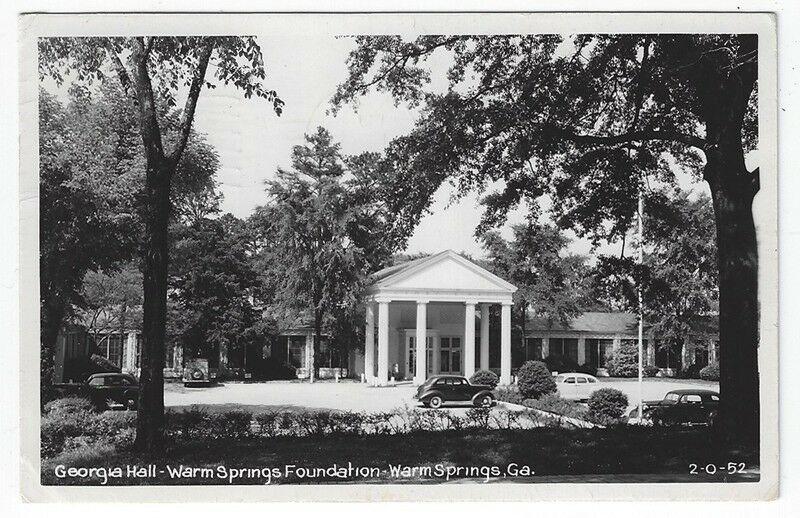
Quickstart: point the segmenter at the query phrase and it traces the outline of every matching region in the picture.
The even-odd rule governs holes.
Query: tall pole
[[[638,328],[638,412],[639,422],[641,423],[643,419],[643,305],[641,283],[641,278],[637,284],[639,317]],[[643,202],[641,186],[641,181],[638,193],[638,206],[637,210],[638,214],[638,262],[641,269],[643,262]]]

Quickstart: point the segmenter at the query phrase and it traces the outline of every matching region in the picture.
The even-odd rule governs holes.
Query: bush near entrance
[[[517,372],[518,379],[517,383],[519,391],[523,398],[538,398],[543,395],[556,392],[557,388],[551,372],[546,364],[540,361],[526,361]]]
[[[613,419],[617,419],[621,418],[628,404],[628,398],[622,391],[611,388],[602,388],[592,393],[588,401],[588,405],[590,412],[603,418]]]
[[[610,376],[615,377],[638,377],[638,345],[623,342],[615,352],[609,361],[607,369]]]
[[[474,373],[470,379],[470,383],[474,385],[484,385],[489,386],[494,389],[498,385],[499,381],[499,377],[494,373],[490,371],[485,370],[481,370]]]

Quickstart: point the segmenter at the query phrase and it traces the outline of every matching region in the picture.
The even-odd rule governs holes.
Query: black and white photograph
[[[149,486],[164,501],[193,486],[201,495],[246,486],[252,499],[377,499],[373,486],[395,487],[386,499],[440,499],[458,489],[478,499],[523,499],[537,491],[568,500],[609,485],[633,498],[770,499],[777,492],[777,202],[775,24],[770,14],[628,16],[535,14],[331,14],[230,15],[26,15],[21,17],[21,190],[31,188],[21,208],[23,307],[23,443],[33,495],[92,486],[101,500],[119,499],[116,486]]]

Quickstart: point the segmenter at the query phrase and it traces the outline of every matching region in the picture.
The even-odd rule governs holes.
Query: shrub
[[[701,367],[699,364],[690,364],[686,369],[681,369],[678,373],[678,378],[685,379],[700,379],[700,375]]]
[[[627,343],[623,342],[613,354],[608,363],[608,371],[610,376],[615,377],[634,377],[638,376],[638,345],[634,343]]]
[[[699,375],[701,379],[709,381],[719,381],[720,377],[719,364],[718,362],[713,362],[700,370]]]
[[[469,381],[474,385],[484,385],[489,386],[494,389],[498,385],[499,381],[499,377],[494,373],[490,371],[484,370],[480,370],[473,374]]]
[[[628,399],[626,395],[619,390],[610,388],[602,388],[592,393],[588,401],[588,405],[590,412],[602,418],[615,419],[621,418],[628,404]]]
[[[550,371],[545,363],[540,361],[527,361],[522,366],[517,373],[519,393],[525,398],[537,398],[542,395],[556,392],[556,385]]]
[[[45,414],[56,413],[70,413],[80,411],[91,411],[95,408],[92,403],[88,398],[79,396],[68,396],[61,398],[55,399],[45,404],[44,409]]]
[[[526,399],[524,405],[532,408],[561,415],[567,417],[582,419],[586,419],[587,412],[583,406],[576,402],[565,399],[554,393],[552,394],[546,394],[537,399]]]
[[[660,368],[652,365],[648,365],[644,367],[643,368],[643,376],[648,377],[654,377],[660,372]]]
[[[578,370],[579,366],[575,360],[556,354],[550,354],[543,360],[550,372],[573,372]]]

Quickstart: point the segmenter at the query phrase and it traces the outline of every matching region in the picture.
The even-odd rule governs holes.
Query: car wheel
[[[437,409],[441,407],[443,403],[443,399],[439,396],[434,396],[429,399],[428,404],[429,408]]]
[[[476,399],[475,404],[476,407],[480,407],[487,408],[491,407],[492,403],[492,397],[488,395],[484,395]]]

